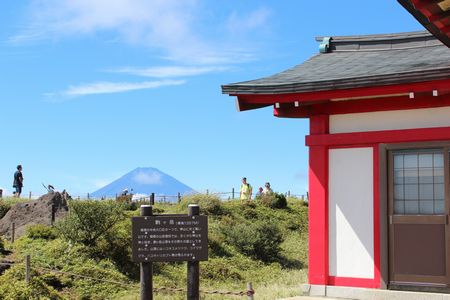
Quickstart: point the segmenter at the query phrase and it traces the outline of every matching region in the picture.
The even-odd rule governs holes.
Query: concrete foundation
[[[420,292],[400,291],[377,289],[360,288],[317,285],[303,284],[301,289],[303,296],[332,298],[362,300],[450,300],[450,294]]]

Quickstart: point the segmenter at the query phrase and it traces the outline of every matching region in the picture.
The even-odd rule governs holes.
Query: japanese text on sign
[[[139,262],[164,261],[199,261],[208,259],[208,239],[207,216],[165,215],[157,215],[159,216],[136,217],[132,217],[132,238],[133,262]]]

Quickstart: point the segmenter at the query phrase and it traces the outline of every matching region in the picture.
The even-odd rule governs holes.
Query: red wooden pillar
[[[324,285],[328,285],[328,190],[328,146],[310,146],[309,151],[309,263],[308,276],[310,284]],[[329,115],[319,115],[310,117],[310,135],[321,134],[329,134]]]

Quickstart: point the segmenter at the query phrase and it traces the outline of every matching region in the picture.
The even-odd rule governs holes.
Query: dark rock
[[[0,275],[4,275],[2,274],[12,266],[14,262],[5,260],[1,260],[3,261],[0,261]]]
[[[57,192],[51,192],[40,197],[39,199],[16,204],[12,207],[0,221],[0,234],[7,238],[11,236],[12,223],[15,223],[15,239],[23,235],[28,225],[38,224],[51,225],[52,217],[52,206],[55,210],[55,219],[64,217],[68,211],[67,200],[68,194],[65,192],[61,193]]]

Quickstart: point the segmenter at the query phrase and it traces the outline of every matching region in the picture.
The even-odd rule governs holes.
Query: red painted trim
[[[415,92],[413,93],[431,92],[432,90],[447,91],[450,89],[450,79],[444,80],[428,81],[395,85],[376,86],[350,89],[341,89],[298,93],[278,94],[230,94],[230,96],[237,96],[240,102],[241,101],[248,104],[263,104],[286,103],[297,101],[310,105],[313,102],[327,101],[331,99],[353,97],[360,97],[384,95]]]
[[[317,116],[312,116],[310,119],[310,134],[318,134],[329,133],[329,116],[327,115],[315,115]]]
[[[328,235],[328,148],[323,146],[313,146],[309,148],[309,207],[308,211],[309,221],[309,254],[308,277],[310,284],[327,285],[329,272]],[[311,118],[310,123],[311,131],[317,134],[328,134],[328,115],[315,118]]]
[[[432,6],[441,1],[442,0],[412,0],[413,4],[416,9],[416,10],[420,10],[425,9],[428,7]]]
[[[280,108],[276,109],[274,114],[278,117],[299,118],[303,118],[313,116],[319,114],[326,114],[330,115],[339,114],[357,113],[381,111],[403,110],[440,107],[450,106],[450,94],[439,95],[441,96],[434,97],[430,95],[416,95],[416,98],[411,99],[407,96],[381,98],[373,99],[332,102],[317,104],[305,107],[295,107],[291,104],[283,104]]]
[[[358,132],[333,134],[311,135],[306,136],[306,146],[312,146],[351,145],[359,144],[359,145],[379,143],[393,143],[416,142],[427,141],[446,140],[450,140],[450,127],[438,127],[436,128],[427,128],[398,130],[392,130],[365,132]]]
[[[338,286],[360,287],[363,288],[380,288],[377,284],[374,279],[358,278],[344,277],[330,276],[329,279],[329,285]]]
[[[379,145],[377,144],[373,146],[373,201],[374,239],[374,280],[375,288],[381,288],[381,263],[380,256],[381,258],[380,237],[380,208],[379,185],[380,180],[379,175],[380,170],[379,159]]]
[[[444,27],[440,28],[440,31],[446,34],[448,34],[450,31],[450,25],[445,25]]]

